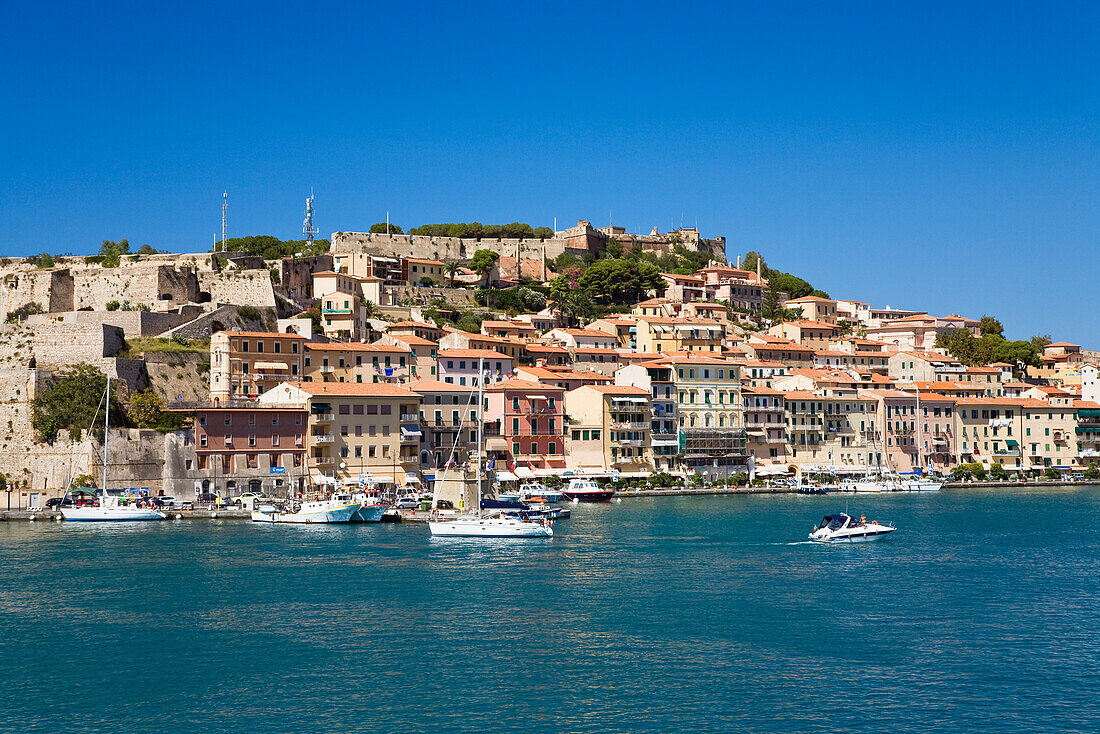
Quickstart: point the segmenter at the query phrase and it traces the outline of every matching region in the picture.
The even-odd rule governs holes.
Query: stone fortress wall
[[[725,237],[711,239],[701,238],[695,228],[682,228],[673,232],[659,233],[655,227],[648,235],[627,233],[623,228],[594,228],[589,221],[580,220],[576,226],[555,233],[552,238],[511,239],[505,238],[462,238],[351,232],[334,232],[331,238],[331,251],[335,254],[362,252],[383,256],[399,256],[448,261],[468,261],[478,249],[488,249],[502,256],[552,260],[564,252],[598,254],[612,236],[618,239],[626,246],[639,245],[645,250],[661,254],[669,252],[677,241],[690,249],[709,252],[715,259],[726,262]]]

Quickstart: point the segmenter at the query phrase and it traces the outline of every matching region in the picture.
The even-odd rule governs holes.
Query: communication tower
[[[307,197],[306,202],[305,217],[303,225],[303,232],[305,235],[307,249],[311,249],[314,241],[314,237],[317,231],[314,226],[313,217],[314,212],[313,203],[314,197],[311,189],[311,194]]]
[[[227,190],[223,194],[222,219],[222,231],[221,250],[226,252],[227,246],[227,223],[228,201]]]

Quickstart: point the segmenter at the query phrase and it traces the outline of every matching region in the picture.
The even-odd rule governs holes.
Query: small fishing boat
[[[302,502],[283,511],[274,505],[263,505],[253,510],[250,517],[253,522],[268,523],[311,524],[325,524],[348,523],[360,507],[359,503],[352,501],[346,496],[338,495],[332,498]]]
[[[579,502],[609,502],[615,493],[614,488],[601,488],[595,481],[588,479],[572,479],[567,488],[562,490],[562,494],[568,499]]]
[[[867,521],[863,515],[858,520],[846,514],[826,515],[820,524],[808,535],[810,541],[829,543],[847,543],[866,542],[884,537],[896,529],[892,524],[881,524],[876,521]]]
[[[929,478],[917,478],[915,479],[906,479],[901,482],[900,488],[905,491],[938,492],[942,487],[943,482]]]
[[[518,498],[524,501],[529,502],[557,503],[561,501],[564,497],[563,493],[559,491],[550,489],[539,483],[533,482],[522,484],[518,491]]]

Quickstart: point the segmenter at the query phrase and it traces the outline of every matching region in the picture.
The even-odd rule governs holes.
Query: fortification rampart
[[[218,273],[210,271],[201,271],[198,276],[201,291],[209,294],[209,300],[213,302],[263,308],[276,306],[275,295],[269,272],[265,269],[237,271],[229,270]]]
[[[156,335],[180,325],[193,318],[194,314],[181,313],[177,311],[161,312],[131,311],[71,311],[70,312],[43,314],[29,316],[24,323],[32,328],[42,324],[56,323],[90,327],[108,325],[122,329],[126,338]]]
[[[335,254],[365,252],[382,256],[396,256],[451,261],[469,260],[478,249],[487,249],[503,256],[516,256],[518,247],[521,258],[541,259],[544,255],[550,261],[567,250],[566,242],[563,238],[531,239],[462,238],[409,235],[390,235],[371,233],[337,232],[332,235],[331,253]]]

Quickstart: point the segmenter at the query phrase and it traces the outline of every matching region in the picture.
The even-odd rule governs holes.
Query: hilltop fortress
[[[557,232],[551,238],[466,238],[350,232],[333,232],[331,250],[334,254],[365,253],[382,256],[396,255],[442,261],[466,261],[479,249],[488,249],[506,258],[553,260],[564,252],[595,255],[603,250],[609,239],[615,238],[627,249],[639,246],[644,250],[660,255],[667,253],[677,244],[709,254],[716,260],[726,263],[725,237],[701,238],[696,228],[682,228],[672,232],[659,233],[655,227],[648,235],[627,233],[623,227],[594,228],[590,222],[581,220],[576,226]]]

